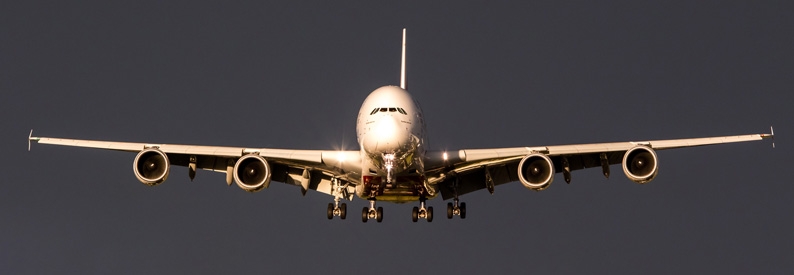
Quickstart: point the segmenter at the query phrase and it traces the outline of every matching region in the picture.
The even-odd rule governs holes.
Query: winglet
[[[28,143],[28,151],[31,151],[31,141],[35,139],[32,136],[33,129],[31,129],[29,134]],[[37,138],[36,140],[38,140]]]
[[[401,76],[400,87],[405,90],[405,73],[406,51],[406,28],[404,28],[403,31],[402,49],[401,62]]]

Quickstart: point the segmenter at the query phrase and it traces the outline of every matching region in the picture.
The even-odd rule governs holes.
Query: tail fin
[[[406,89],[405,82],[405,73],[406,53],[406,30],[404,27],[403,32],[402,48],[401,65],[401,77],[400,86],[402,89]]]

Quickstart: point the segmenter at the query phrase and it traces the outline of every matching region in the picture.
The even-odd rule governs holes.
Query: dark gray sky
[[[376,4],[327,1],[276,4],[217,1],[128,1],[7,1],[0,3],[0,172],[0,273],[116,274],[175,273],[436,273],[622,273],[639,274],[704,273],[791,273],[794,269],[794,186],[788,173],[791,168],[794,71],[794,5],[789,1],[661,1],[512,3],[468,2]],[[398,83],[401,28],[408,27],[407,89],[423,104],[433,149],[523,146],[762,133],[774,124],[778,134],[776,150],[767,141],[659,152],[661,173],[650,185],[636,185],[617,172],[607,181],[598,170],[574,171],[572,184],[566,185],[560,175],[547,191],[532,192],[515,183],[499,186],[493,196],[484,191],[466,195],[468,220],[438,218],[432,223],[410,221],[410,205],[385,204],[385,222],[362,224],[356,215],[344,221],[325,219],[325,208],[331,197],[313,192],[302,197],[298,188],[276,183],[255,195],[225,185],[223,174],[200,171],[192,183],[185,168],[175,167],[167,183],[152,188],[137,182],[130,167],[135,154],[41,145],[28,152],[24,140],[30,129],[43,136],[147,142],[313,149],[355,148],[354,118],[364,97],[379,86]],[[367,203],[357,199],[348,204],[354,214]],[[430,204],[442,210],[446,203],[435,199]]]

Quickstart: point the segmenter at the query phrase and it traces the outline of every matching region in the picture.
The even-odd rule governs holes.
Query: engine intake
[[[233,174],[234,180],[239,187],[244,190],[250,192],[255,192],[268,187],[270,183],[271,175],[270,166],[264,158],[258,155],[250,154],[242,157],[237,161],[234,167]]]
[[[150,186],[158,185],[166,180],[169,174],[170,168],[170,164],[167,155],[158,149],[156,148],[149,148],[138,153],[133,162],[133,168],[136,178],[143,183]]]
[[[622,162],[622,166],[625,174],[629,179],[637,183],[642,184],[650,182],[658,174],[658,165],[657,156],[654,150],[646,146],[640,145],[628,150],[625,154]]]
[[[551,160],[546,154],[534,153],[526,156],[519,162],[518,169],[518,176],[520,181],[525,187],[537,191],[545,190],[553,180],[554,172],[554,167]]]

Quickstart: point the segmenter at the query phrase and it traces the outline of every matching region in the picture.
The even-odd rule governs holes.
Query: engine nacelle
[[[255,154],[251,154],[241,157],[235,164],[233,172],[233,178],[237,185],[242,189],[249,192],[255,192],[268,187],[271,179],[271,170],[269,165],[263,157]]]
[[[658,160],[655,151],[647,146],[639,145],[628,150],[625,154],[622,163],[623,170],[625,174],[630,180],[640,184],[644,184],[650,182],[658,174]]]
[[[520,181],[525,187],[537,191],[545,190],[553,180],[554,174],[554,166],[551,160],[547,155],[539,153],[533,153],[524,157],[518,164],[518,176]]]
[[[170,169],[170,164],[167,155],[157,148],[148,148],[138,153],[133,162],[133,168],[136,178],[141,182],[150,186],[158,185],[167,179]]]

